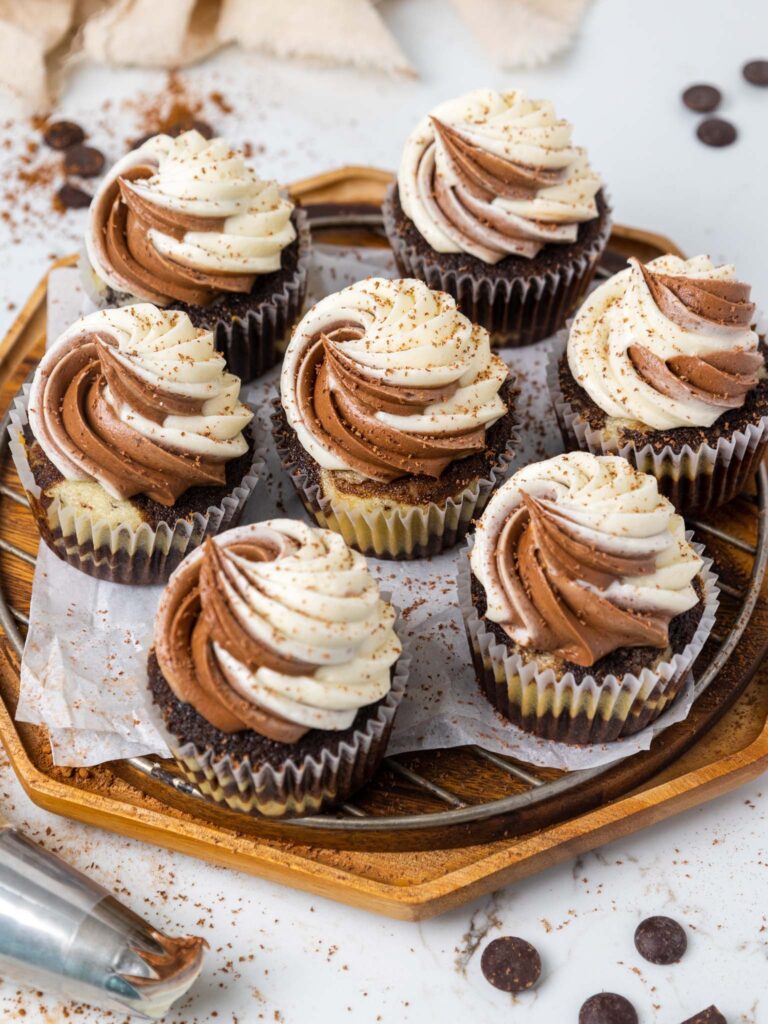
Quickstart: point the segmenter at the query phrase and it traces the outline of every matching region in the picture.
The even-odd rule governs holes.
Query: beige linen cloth
[[[179,67],[202,59],[229,43],[284,58],[349,65],[380,72],[410,76],[417,74],[386,24],[387,3],[374,0],[0,0],[0,87],[16,95],[27,112],[44,112],[52,104],[63,74],[81,55],[110,66]],[[589,0],[450,0],[459,16],[501,67],[531,66],[550,59],[570,45]],[[433,0],[437,17],[448,0]]]

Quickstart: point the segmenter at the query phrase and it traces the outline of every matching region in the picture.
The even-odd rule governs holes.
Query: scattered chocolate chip
[[[642,921],[635,931],[634,940],[637,951],[649,962],[659,965],[668,965],[679,962],[687,948],[687,938],[683,927],[673,919],[663,916],[653,916]]]
[[[713,1005],[681,1023],[684,1024],[728,1024],[723,1014]]]
[[[582,1005],[579,1015],[579,1024],[638,1024],[638,1016],[632,1004],[623,996],[612,993],[600,993],[591,997]]]
[[[689,87],[683,92],[682,97],[683,102],[690,110],[703,113],[715,110],[720,104],[722,97],[720,90],[713,86],[705,84],[696,84]]]
[[[753,60],[744,65],[742,72],[745,79],[752,84],[760,86],[768,86],[768,60]]]
[[[697,130],[697,137],[704,143],[710,146],[719,147],[730,145],[736,140],[737,134],[736,129],[732,123],[723,119],[715,118],[708,118],[701,122]]]
[[[62,120],[49,123],[43,133],[43,138],[46,144],[56,150],[63,150],[83,142],[85,138],[85,132],[79,125],[72,121]]]
[[[68,209],[87,208],[90,204],[93,196],[78,186],[66,182],[56,193],[56,198],[63,207]]]
[[[189,130],[196,130],[206,139],[210,139],[214,137],[215,132],[211,125],[205,121],[193,118],[185,117],[168,127],[167,134],[175,137]]]
[[[518,993],[531,988],[539,979],[542,968],[541,959],[537,950],[529,943],[521,938],[508,936],[495,939],[486,946],[481,957],[481,969],[487,981],[495,987],[505,992]]]
[[[145,143],[150,139],[154,137],[154,133],[149,133],[141,136],[129,142],[129,150],[133,150],[137,149]]]
[[[67,174],[83,177],[93,177],[98,175],[102,172],[105,162],[104,154],[96,148],[83,145],[75,145],[66,150],[64,157],[64,166]]]

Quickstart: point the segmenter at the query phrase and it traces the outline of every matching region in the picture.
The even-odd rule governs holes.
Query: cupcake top
[[[492,497],[479,523],[470,559],[473,572],[485,589],[487,601],[486,619],[498,623],[519,646],[553,655],[580,666],[589,666],[618,648],[647,646],[664,649],[668,644],[668,627],[673,618],[693,607],[699,601],[692,582],[704,564],[685,538],[684,522],[667,499],[659,494],[655,478],[637,471],[624,458],[577,453],[564,454],[526,467],[514,474]]]
[[[225,464],[249,450],[243,431],[254,414],[239,401],[240,379],[226,371],[224,358],[215,351],[213,333],[195,328],[186,314],[143,304],[98,311],[79,320],[60,336],[38,365],[31,387],[28,412],[30,427],[42,450],[66,480],[97,481],[113,498],[124,499],[141,494],[169,507],[190,487],[225,484]]]
[[[222,138],[207,140],[194,129],[175,137],[156,135],[121,159],[109,172],[91,203],[86,239],[87,254],[94,271],[115,290],[163,306],[175,301],[205,306],[223,293],[250,293],[257,276],[280,270],[282,250],[297,237],[290,217],[295,206],[281,194],[275,181],[264,181]]]
[[[584,150],[572,146],[570,123],[557,119],[551,102],[528,99],[523,92],[480,89],[440,105],[418,124],[406,141],[398,176],[399,197],[403,209],[433,250],[443,253],[467,253],[491,265],[510,255],[533,258],[546,243],[568,243],[577,240],[578,225],[598,216],[596,197],[602,183],[591,169]]]
[[[706,255],[686,260],[668,254],[645,265],[631,257],[628,268],[614,275],[591,294],[574,317],[567,344],[567,362],[576,381],[608,416],[630,420],[657,431],[684,426],[709,427],[726,411],[740,407],[765,373],[763,357],[758,350],[758,336],[752,325],[756,306],[750,301],[750,286],[739,281],[732,265],[715,266]]]
[[[178,699],[193,706],[210,724],[227,733],[250,729],[278,742],[294,743],[311,729],[344,730],[351,726],[359,709],[383,699],[390,690],[391,669],[403,649],[394,629],[395,611],[382,598],[363,556],[347,547],[340,535],[288,519],[276,519],[231,530],[195,550],[171,576],[157,611],[154,646],[161,671]]]
[[[281,379],[281,397],[286,416],[303,447],[323,469],[353,472],[366,479],[387,482],[408,474],[439,478],[449,463],[486,448],[485,430],[508,410],[499,392],[509,373],[503,361],[491,352],[488,331],[471,323],[458,309],[453,298],[416,280],[369,278],[322,299],[304,317],[294,331],[285,356]]]

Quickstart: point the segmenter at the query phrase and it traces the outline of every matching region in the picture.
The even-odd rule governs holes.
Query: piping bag
[[[200,973],[206,940],[194,937],[172,938],[156,930],[99,885],[19,833],[0,817],[0,973],[37,988],[99,1007],[132,1013],[143,1019],[160,1019],[189,988]]]

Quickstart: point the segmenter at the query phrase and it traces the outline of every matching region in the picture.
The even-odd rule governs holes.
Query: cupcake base
[[[401,275],[420,279],[431,287],[452,294],[466,317],[490,330],[493,343],[500,346],[522,346],[542,340],[560,329],[585,295],[609,238],[611,225],[610,207],[602,190],[597,194],[598,217],[580,225],[577,240],[568,245],[546,245],[532,260],[510,255],[496,264],[488,264],[465,253],[438,253],[427,243],[401,207],[397,183],[390,187],[383,205],[385,229]]]

